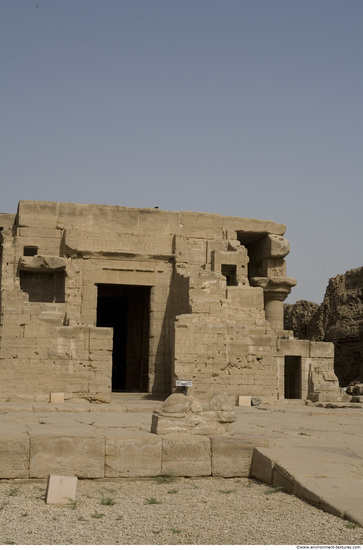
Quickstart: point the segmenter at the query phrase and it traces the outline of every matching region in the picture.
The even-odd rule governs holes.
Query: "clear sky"
[[[273,220],[287,224],[286,238],[290,241],[291,252],[287,259],[287,275],[299,279],[287,302],[305,299],[321,303],[329,278],[363,264],[363,0],[0,0],[0,125],[1,149],[0,212],[15,212],[20,199],[110,204],[138,207],[214,212],[226,215]]]

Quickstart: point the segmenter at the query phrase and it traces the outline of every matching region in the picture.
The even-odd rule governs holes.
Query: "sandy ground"
[[[78,480],[76,499],[65,506],[49,505],[44,502],[46,483],[42,481],[24,482],[0,481],[0,544],[55,545],[93,544],[98,545],[128,544],[149,545],[167,544],[282,545],[312,544],[341,545],[363,545],[363,528],[315,508],[293,496],[248,479],[199,478],[195,479],[177,479],[170,483],[158,483],[154,480],[136,481],[94,481]]]

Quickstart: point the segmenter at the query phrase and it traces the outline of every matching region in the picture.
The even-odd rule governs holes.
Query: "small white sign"
[[[192,387],[193,384],[191,380],[176,380],[176,386]]]

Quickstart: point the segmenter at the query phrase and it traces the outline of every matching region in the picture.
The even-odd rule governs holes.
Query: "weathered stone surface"
[[[193,476],[211,476],[211,442],[209,438],[204,436],[174,435],[165,435],[162,439],[162,473],[166,473],[171,472],[175,475],[188,477]]]
[[[142,435],[144,436],[122,437],[112,437],[106,436],[105,467],[105,477],[126,477],[155,476],[161,474],[161,458],[162,442],[161,437],[154,435]]]
[[[32,257],[24,256],[20,257],[19,262],[19,269],[25,271],[60,271],[65,270],[66,266],[66,259],[61,257],[47,256],[37,255]]]
[[[250,261],[254,264],[258,263],[265,259],[274,258],[284,258],[290,251],[289,243],[283,236],[279,235],[272,235],[270,234],[265,236],[261,239],[249,247]]]
[[[251,477],[256,478],[268,484],[272,483],[273,472],[276,461],[279,456],[277,452],[272,449],[265,449],[256,447],[253,452],[250,473]]]
[[[168,397],[161,407],[159,413],[153,413],[151,431],[155,433],[163,435],[168,434],[188,434],[198,435],[221,434],[234,434],[230,424],[235,421],[236,417],[231,404],[226,394],[221,392],[216,392],[212,393],[202,394],[195,398],[186,396],[181,393],[174,393]]]
[[[216,477],[249,477],[253,451],[255,447],[259,447],[268,446],[268,440],[260,437],[247,436],[221,437],[211,436],[212,462],[212,475]]]
[[[39,478],[47,478],[49,474],[94,478],[104,477],[105,441],[104,437],[61,436],[48,436],[32,436],[30,442],[30,477]]]
[[[0,435],[0,478],[25,478],[29,477],[29,435],[11,435],[13,436]]]

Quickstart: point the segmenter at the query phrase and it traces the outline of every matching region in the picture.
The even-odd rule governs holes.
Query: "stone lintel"
[[[58,271],[62,271],[66,269],[66,259],[61,257],[55,256],[35,255],[37,256],[24,256],[20,257],[19,262],[19,271],[34,271],[41,272]]]

